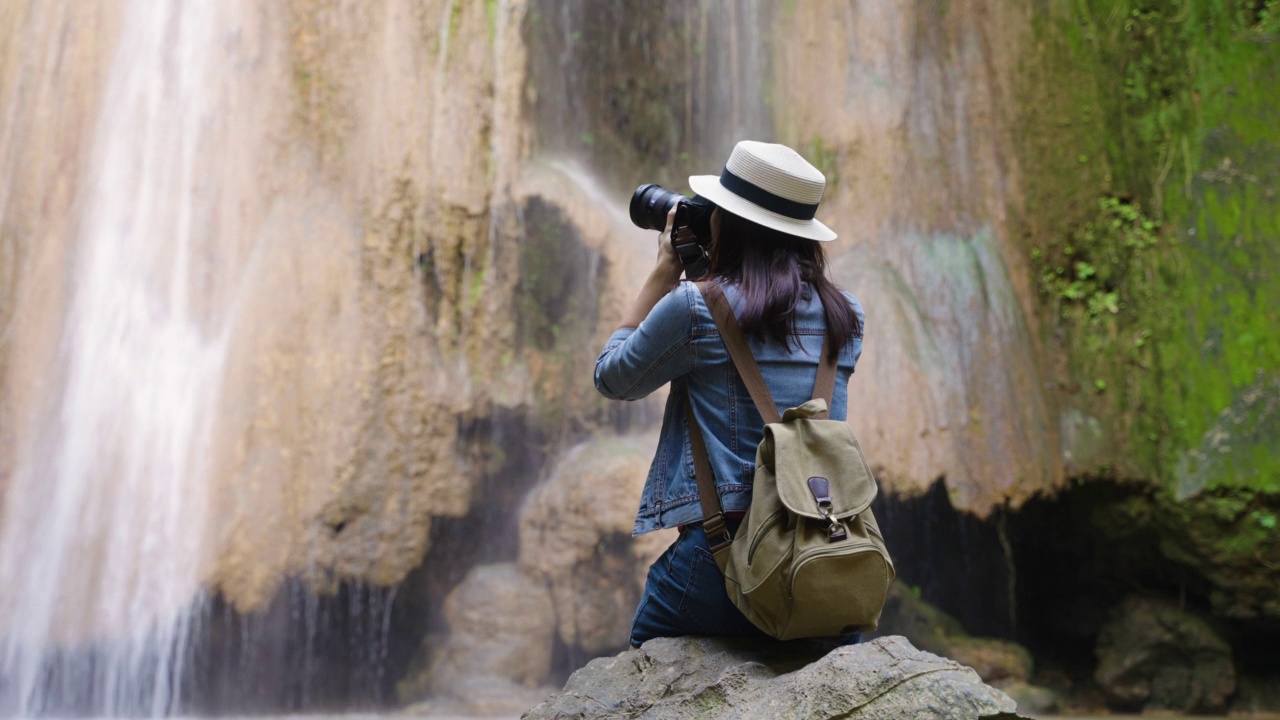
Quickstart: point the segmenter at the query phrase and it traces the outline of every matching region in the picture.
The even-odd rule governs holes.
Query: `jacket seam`
[[[630,385],[619,395],[628,396],[638,387],[642,384],[668,359],[674,354],[680,350],[682,346],[688,343],[689,339],[687,335],[675,345],[662,354],[658,359],[654,361],[646,368],[645,372]]]

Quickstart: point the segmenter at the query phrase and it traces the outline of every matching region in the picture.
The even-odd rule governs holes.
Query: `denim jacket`
[[[614,332],[597,360],[594,377],[596,388],[608,398],[628,400],[641,399],[671,381],[672,387],[667,401],[658,446],[644,487],[634,530],[635,535],[701,520],[684,400],[687,387],[695,414],[702,429],[724,512],[746,511],[750,504],[756,449],[763,436],[763,421],[731,360],[701,293],[693,283],[683,282],[661,299],[637,329],[623,328]],[[811,400],[825,329],[823,306],[811,286],[796,310],[795,335],[790,349],[775,341],[748,341],[779,412]],[[859,320],[859,333],[841,349],[830,419],[846,419],[848,381],[861,354],[863,309],[852,295],[845,293]],[[730,284],[723,289],[736,313],[740,306],[738,288]]]

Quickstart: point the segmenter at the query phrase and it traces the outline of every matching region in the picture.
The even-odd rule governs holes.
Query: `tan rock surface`
[[[630,537],[641,491],[656,442],[654,435],[634,437],[600,437],[578,445],[557,463],[550,476],[531,493],[520,516],[520,565],[525,571],[542,580],[550,590],[559,637],[565,644],[595,655],[626,648],[630,626],[648,567],[673,539],[671,531],[652,532],[634,540]]]
[[[1003,101],[1012,95],[1018,47],[1028,28],[1022,9],[971,2],[950,3],[945,10],[890,3],[835,4],[816,0],[779,7],[773,32],[791,40],[774,44],[775,124],[781,139],[807,151],[830,177],[820,216],[841,235],[831,246],[836,280],[856,294],[868,311],[865,353],[850,387],[850,419],[887,489],[910,495],[945,477],[955,506],[984,515],[1007,498],[1015,505],[1062,482],[1056,425],[1041,386],[1030,276],[1008,230],[1007,209],[1020,193],[1011,144],[1016,108]]]
[[[547,680],[551,664],[554,633],[549,593],[541,583],[520,570],[514,563],[478,566],[446,597],[443,614],[449,629],[445,637],[431,637],[423,648],[426,658],[423,672],[400,683],[397,690],[403,703],[429,696],[438,708],[450,707],[469,713],[494,714],[519,711],[528,706],[530,698],[541,699],[546,693],[536,689]]]
[[[219,62],[202,66],[183,55],[168,67],[135,67],[117,45],[138,28],[122,20],[119,3],[8,3],[0,13],[0,105],[2,109],[0,217],[0,484],[34,483],[63,452],[56,417],[83,410],[63,407],[58,387],[71,361],[57,349],[85,347],[62,332],[73,302],[110,305],[120,298],[91,296],[77,269],[102,224],[85,214],[98,207],[132,217],[157,248],[185,232],[197,262],[190,278],[165,277],[177,265],[161,254],[156,259],[155,290],[180,282],[190,284],[189,322],[222,366],[214,406],[202,410],[206,446],[186,448],[190,482],[203,487],[184,504],[150,508],[137,493],[127,498],[141,518],[159,517],[194,536],[190,552],[166,545],[171,558],[245,612],[265,606],[285,576],[299,575],[324,592],[345,577],[392,585],[422,560],[433,517],[465,514],[476,469],[457,433],[460,418],[531,401],[530,388],[518,381],[522,357],[497,370],[513,329],[506,317],[520,270],[510,239],[509,189],[525,153],[527,131],[518,117],[524,62],[520,36],[521,0],[504,1],[496,13],[482,3],[335,0],[211,6],[205,24]],[[206,117],[175,93],[157,100],[169,118],[199,118],[173,134],[193,149],[190,177],[168,182],[146,168],[108,166],[123,140],[174,156],[180,146],[161,135],[104,133],[113,116],[132,122],[128,104],[99,107],[108,88],[179,69],[195,74]],[[125,505],[127,489],[99,457],[88,483],[106,497],[66,497],[88,566],[96,551],[131,560],[117,575],[144,585],[151,559],[100,528],[130,524],[126,517],[98,516]],[[158,187],[163,211],[121,207],[99,182],[109,167],[114,191],[133,198]],[[50,498],[22,485],[6,495],[28,497],[23,516],[48,517]],[[117,426],[142,447],[158,444],[121,417]],[[191,586],[169,593],[174,599],[195,597]],[[88,453],[114,453],[105,441]],[[67,567],[55,575],[87,577]]]
[[[27,0],[0,8],[0,483],[27,504],[9,525],[13,537],[31,537],[30,518],[50,515],[39,481],[62,451],[57,419],[80,410],[61,407],[69,362],[58,349],[84,345],[64,335],[73,303],[115,302],[88,296],[79,268],[99,224],[90,213],[104,187],[128,198],[160,193],[139,226],[154,236],[156,283],[183,286],[186,330],[216,358],[215,401],[198,414],[200,443],[184,449],[182,478],[202,489],[167,504],[139,502],[114,478],[109,443],[89,448],[93,494],[66,499],[74,561],[98,568],[107,554],[123,564],[112,576],[145,585],[153,559],[102,528],[143,526],[150,517],[195,539],[165,546],[166,562],[195,569],[166,593],[178,607],[204,587],[246,612],[263,607],[288,575],[328,592],[344,579],[394,585],[425,556],[434,518],[465,515],[481,466],[458,427],[500,408],[532,409],[553,444],[589,433],[611,416],[587,381],[591,357],[620,315],[653,253],[653,234],[631,229],[622,209],[627,193],[596,178],[629,174],[554,157],[532,158],[540,78],[529,76],[526,1],[334,0],[206,5],[207,54],[187,107],[162,96],[162,116],[190,119],[167,145],[154,133],[106,133],[130,106],[103,99],[129,75],[129,53],[117,53],[132,27],[116,3]],[[730,38],[711,37],[717,63],[759,43],[740,28],[767,25],[774,36],[794,38],[748,60],[766,67],[776,136],[813,156],[832,179],[821,215],[839,230],[834,272],[869,308],[867,352],[852,385],[853,423],[891,490],[913,493],[945,474],[956,506],[977,512],[1051,488],[1062,478],[1054,423],[1038,386],[1027,273],[1009,247],[1005,209],[1017,196],[1018,168],[1010,166],[1008,97],[1018,43],[990,43],[990,37],[1021,38],[1025,17],[956,2],[940,20],[904,6],[810,2],[732,18]],[[554,531],[550,511],[526,530],[560,548],[552,561],[521,557],[522,566],[550,578],[565,641],[584,648],[611,648],[628,599],[662,541],[654,536],[619,554],[597,548],[600,539],[627,535],[639,485],[621,492],[576,486],[558,519],[610,509],[580,527]],[[520,317],[542,247],[526,216],[540,202],[576,263],[566,317],[583,319],[589,330],[552,347],[522,345]],[[179,183],[108,157],[122,137],[167,158],[193,148]],[[731,77],[730,121],[752,128],[761,77]],[[71,607],[101,595],[99,577],[64,567],[53,575],[78,578],[81,587],[50,590]],[[573,67],[559,82],[567,94],[610,84],[615,77],[574,84],[593,68]],[[195,269],[172,276],[174,238],[184,238]],[[657,424],[652,402],[638,407],[636,427]],[[137,432],[105,407],[97,410],[127,436]],[[144,70],[170,81],[179,63]],[[651,447],[632,450],[634,470],[646,464]],[[717,69],[700,63],[703,87]]]

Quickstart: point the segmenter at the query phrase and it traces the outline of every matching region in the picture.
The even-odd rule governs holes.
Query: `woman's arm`
[[[667,294],[680,279],[683,268],[671,242],[671,232],[676,211],[674,205],[668,214],[665,230],[659,235],[657,261],[630,308],[623,318],[620,328],[637,328],[663,296]]]
[[[671,292],[683,270],[670,241],[670,233],[674,218],[674,208],[668,215],[667,227],[660,236],[657,260],[619,328],[611,337],[597,360],[594,377],[596,387],[606,398],[631,400],[642,398],[671,380],[692,370],[692,355],[689,347],[692,318],[687,292]]]

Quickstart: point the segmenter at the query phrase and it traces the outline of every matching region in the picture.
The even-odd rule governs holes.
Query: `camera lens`
[[[643,229],[663,231],[666,226],[667,215],[672,207],[680,200],[684,198],[681,194],[667,190],[656,184],[650,183],[639,186],[631,198],[629,209],[630,217],[635,225]]]

